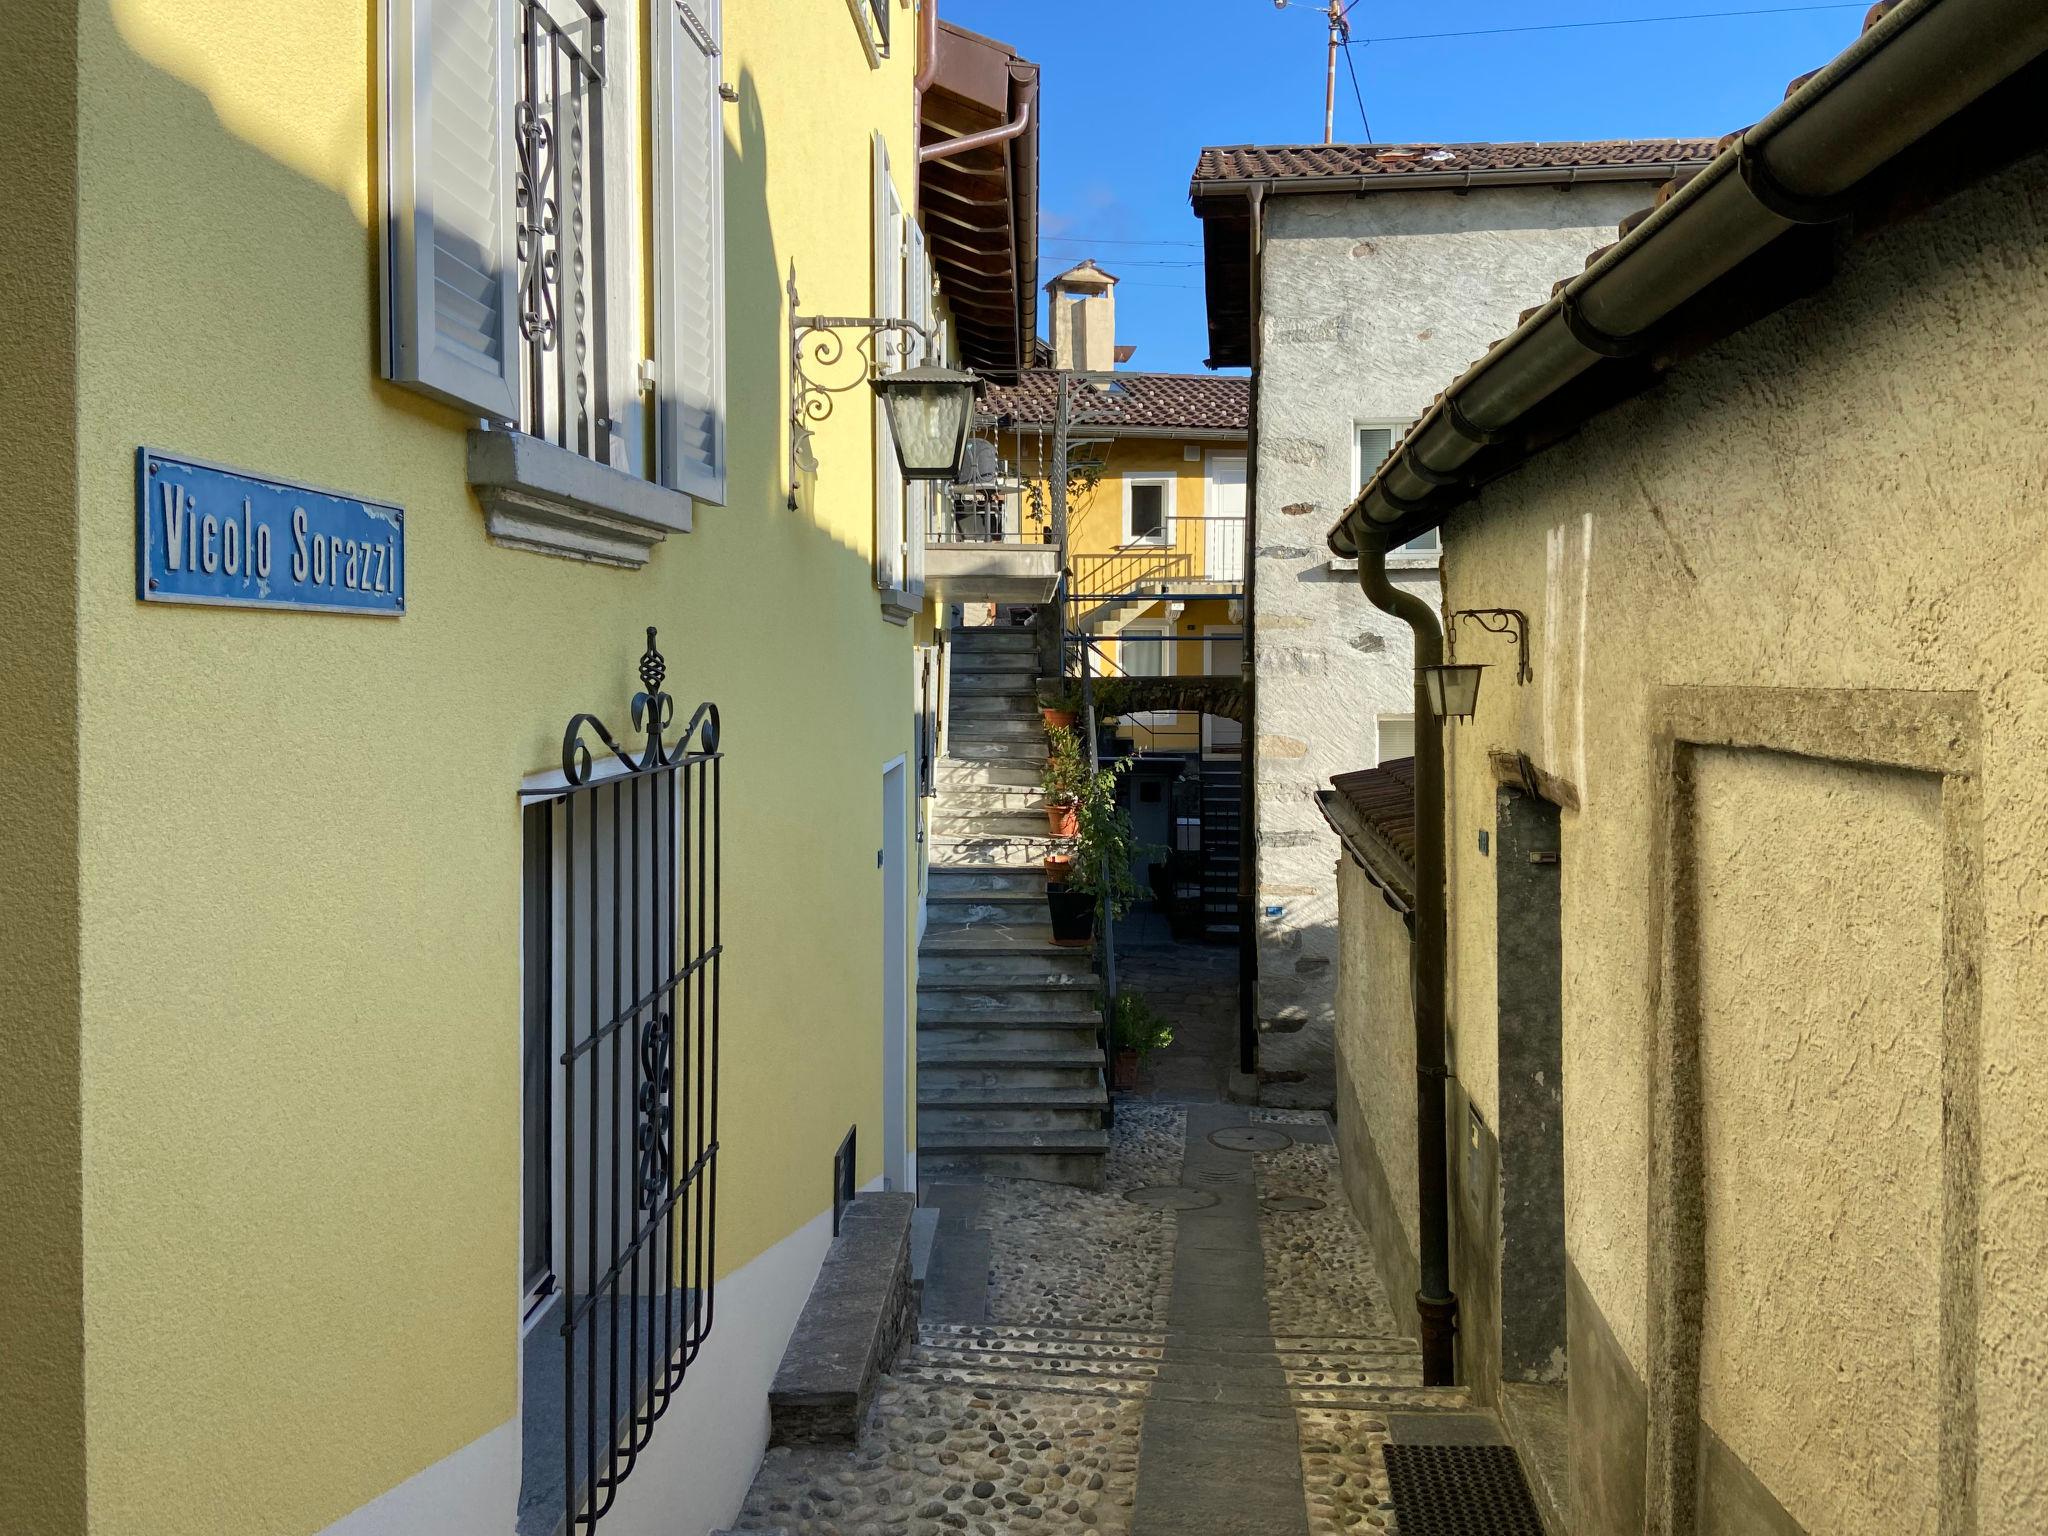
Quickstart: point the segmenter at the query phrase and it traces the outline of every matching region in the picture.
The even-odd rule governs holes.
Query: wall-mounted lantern
[[[1454,663],[1417,667],[1417,672],[1423,682],[1431,715],[1438,719],[1469,719],[1475,711],[1483,664],[1460,664]]]
[[[930,365],[875,375],[871,381],[886,413],[904,478],[953,482],[959,478],[972,419],[974,402],[983,390],[983,382],[976,374]]]
[[[876,390],[905,479],[953,481],[958,478],[973,416],[973,402],[985,386],[977,375],[931,365],[884,372],[876,352],[876,339],[894,333],[907,348],[912,337],[928,348],[935,345],[935,336],[917,323],[897,317],[802,315],[793,270],[786,286],[791,313],[790,508],[796,508],[801,475],[819,468],[812,442],[813,427],[831,416],[835,397],[866,381]],[[826,369],[842,361],[846,347],[842,331],[859,332],[853,348],[864,364],[859,374],[840,385],[827,384],[809,374],[807,363]]]

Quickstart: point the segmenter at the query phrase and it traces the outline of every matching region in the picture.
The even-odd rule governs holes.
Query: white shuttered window
[[[721,96],[722,0],[655,0],[653,123],[656,240],[655,283],[660,478],[666,485],[720,505],[726,497],[726,383],[723,178],[724,141]]]
[[[502,421],[517,416],[519,367],[514,230],[514,0],[390,0],[386,101],[387,219],[385,334],[387,376],[451,404]]]

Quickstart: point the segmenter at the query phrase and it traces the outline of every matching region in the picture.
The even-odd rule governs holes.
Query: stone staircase
[[[1053,945],[1041,861],[1058,846],[1049,834],[1038,784],[1048,749],[1035,697],[1035,641],[1028,630],[985,628],[953,632],[947,753],[940,761],[931,833],[927,928],[918,959],[918,1164],[924,1181],[1018,1176],[1099,1188],[1108,1142],[1094,975],[1089,951]]]
[[[1202,764],[1202,829],[1203,863],[1201,936],[1204,942],[1223,944],[1238,941],[1242,922],[1240,888],[1242,804],[1242,768],[1240,760],[1211,759]]]

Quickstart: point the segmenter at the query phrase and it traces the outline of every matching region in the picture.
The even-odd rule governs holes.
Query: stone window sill
[[[559,557],[632,568],[643,566],[668,533],[691,531],[693,503],[689,496],[587,458],[561,446],[515,431],[478,429],[468,433],[468,480],[483,507],[488,538],[500,545]]]
[[[922,610],[923,597],[922,592],[903,589],[886,589],[878,592],[882,615],[889,622],[896,625],[908,625]]]
[[[1440,566],[1440,554],[1436,552],[1389,552],[1386,561],[1386,568],[1391,571],[1414,570],[1436,571]],[[1358,564],[1356,558],[1332,557],[1327,562],[1328,569],[1335,573],[1357,572]]]

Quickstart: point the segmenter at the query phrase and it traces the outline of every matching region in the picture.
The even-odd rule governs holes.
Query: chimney
[[[1054,366],[1060,369],[1111,372],[1119,359],[1115,336],[1115,306],[1113,288],[1118,279],[1096,267],[1091,258],[1056,276],[1046,285]]]

